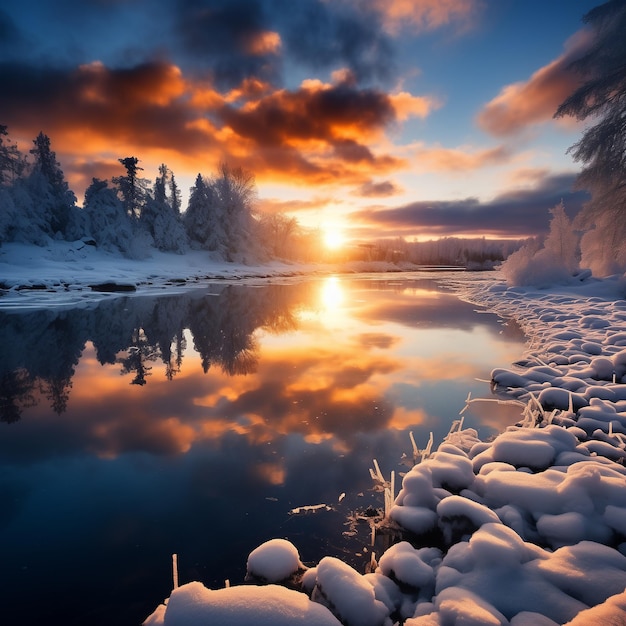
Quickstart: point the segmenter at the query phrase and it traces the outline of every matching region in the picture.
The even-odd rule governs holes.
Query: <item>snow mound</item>
[[[261,586],[238,586],[217,590],[209,590],[199,582],[191,582],[173,591],[166,605],[160,605],[154,613],[143,622],[143,626],[199,626],[203,624],[218,624],[222,626],[291,626],[316,624],[320,626],[340,626],[339,622],[326,607],[309,599],[305,594],[276,585]]]
[[[297,548],[290,542],[284,539],[272,539],[253,550],[248,557],[247,566],[247,577],[251,579],[257,579],[264,582],[277,583],[288,579],[299,571],[305,569],[301,562]]]

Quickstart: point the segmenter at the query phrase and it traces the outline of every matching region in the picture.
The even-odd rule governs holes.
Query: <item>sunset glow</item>
[[[419,1],[346,0],[338,3],[308,0],[285,13],[280,4],[256,0],[216,4],[210,0],[180,6],[160,0],[148,11],[139,3],[112,3],[107,9],[70,0],[72,23],[55,20],[47,3],[14,3],[4,9],[5,40],[11,42],[0,70],[3,98],[0,123],[6,124],[11,138],[27,153],[39,131],[46,133],[80,205],[93,177],[110,180],[122,173],[117,159],[136,155],[146,180],[152,182],[163,162],[177,175],[184,212],[196,174],[211,176],[223,161],[254,173],[259,211],[283,211],[307,227],[321,228],[330,210],[343,226],[323,231],[326,250],[341,250],[347,243],[383,238],[427,239],[450,236],[516,238],[547,232],[548,210],[562,199],[573,214],[583,203],[586,195],[571,188],[579,168],[565,151],[580,138],[580,125],[569,119],[553,120],[554,111],[576,84],[569,63],[589,45],[580,18],[596,4],[591,0],[558,0],[541,7],[541,20],[526,3],[488,3],[481,0]],[[109,23],[116,23],[114,38]]]
[[[337,229],[332,229],[330,228],[325,231],[324,236],[324,243],[327,248],[334,250],[341,248],[345,243],[345,236],[341,231]]]

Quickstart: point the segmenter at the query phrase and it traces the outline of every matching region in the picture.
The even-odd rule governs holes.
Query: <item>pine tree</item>
[[[125,208],[129,216],[137,221],[140,217],[146,199],[147,181],[139,177],[139,171],[143,171],[143,168],[139,167],[139,158],[133,156],[117,159],[126,168],[126,175],[115,177],[111,180],[118,187],[118,191]]]
[[[26,167],[26,161],[15,144],[11,143],[8,137],[8,126],[0,124],[0,186],[5,185],[11,185],[15,180],[23,175]]]
[[[593,260],[593,273],[609,273],[626,269],[626,36],[626,2],[622,0],[611,0],[591,10],[582,18],[591,28],[592,42],[583,55],[572,63],[572,67],[582,78],[582,85],[560,105],[555,116],[572,116],[580,120],[590,119],[595,123],[587,129],[580,140],[569,149],[575,159],[585,165],[577,180],[578,187],[589,190],[592,196],[580,215],[581,226],[596,231],[582,239],[581,245],[583,257]],[[589,250],[588,245],[601,246],[595,250]]]
[[[192,243],[201,248],[209,250],[215,250],[212,239],[215,233],[212,230],[212,215],[216,200],[213,188],[199,173],[196,178],[194,185],[190,188],[190,195],[187,209],[183,217],[183,222],[187,233]]]
[[[549,210],[552,217],[550,223],[550,231],[544,243],[544,248],[550,252],[571,274],[578,268],[578,259],[579,237],[575,231],[571,221],[565,211],[563,201]]]
[[[188,239],[178,210],[174,208],[174,203],[172,199],[167,197],[167,189],[171,187],[171,182],[172,173],[164,163],[159,168],[159,175],[155,181],[153,191],[153,197],[148,196],[140,220],[140,224],[151,236],[157,249],[164,251],[172,251],[183,254],[188,248]]]
[[[29,186],[35,203],[42,214],[47,235],[67,237],[70,233],[73,220],[73,212],[76,208],[76,197],[70,189],[59,164],[56,159],[55,151],[51,151],[50,138],[41,131],[33,142],[34,146],[30,151],[34,158],[34,166],[29,178]]]

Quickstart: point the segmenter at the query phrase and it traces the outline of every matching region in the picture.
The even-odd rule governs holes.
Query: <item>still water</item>
[[[248,552],[272,537],[287,537],[298,547],[303,561],[312,565],[325,555],[338,556],[361,570],[369,559],[369,528],[349,524],[352,512],[382,506],[382,495],[373,491],[369,470],[375,457],[384,473],[407,471],[401,456],[413,456],[409,431],[423,448],[431,431],[437,446],[457,418],[467,396],[489,397],[489,370],[512,363],[522,353],[523,337],[515,327],[458,299],[438,286],[436,273],[385,276],[330,277],[261,286],[213,285],[157,297],[115,297],[96,305],[15,313],[0,312],[0,555],[1,623],[7,626],[49,623],[104,625],[139,624],[171,591],[171,554],[178,553],[180,582],[198,580],[213,588],[242,583]],[[466,413],[465,424],[477,428],[484,439],[516,419],[490,404]],[[326,504],[314,513],[293,513],[295,508]]]

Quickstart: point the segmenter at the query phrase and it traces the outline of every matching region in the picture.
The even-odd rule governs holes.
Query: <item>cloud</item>
[[[409,29],[419,31],[432,30],[454,24],[465,30],[473,26],[478,12],[482,9],[483,3],[478,0],[421,0],[417,3],[413,0],[365,0],[364,4],[368,4],[376,8],[383,17],[385,28],[392,33],[396,33],[403,29]]]
[[[426,171],[464,172],[494,165],[501,165],[507,161],[511,154],[510,150],[504,146],[475,151],[465,148],[446,148],[435,146],[437,147],[419,147],[415,152],[415,160],[421,170]]]
[[[495,136],[508,136],[521,132],[530,126],[551,121],[558,107],[579,85],[579,76],[569,67],[573,60],[578,57],[590,41],[588,31],[580,31],[566,43],[566,51],[554,61],[536,71],[527,81],[518,82],[504,87],[498,95],[483,107],[476,119],[479,126],[484,130]]]
[[[271,27],[271,18],[267,5],[259,0],[232,0],[225,2],[214,0],[185,0],[178,4],[173,24],[175,40],[182,52],[181,63],[198,74],[210,79],[221,88],[232,88],[251,76],[274,84],[280,83],[281,71],[281,35]]]
[[[180,63],[202,75],[209,76],[221,88],[231,88],[246,78],[255,77],[281,86],[284,59],[314,70],[327,70],[347,65],[359,81],[391,81],[394,71],[394,52],[392,40],[380,24],[378,8],[367,3],[358,6],[348,2],[329,3],[323,0],[298,0],[297,11],[290,0],[275,0],[270,3],[259,0],[186,0],[176,4],[174,12],[174,40],[180,55]]]
[[[179,163],[189,168],[200,162],[210,169],[226,159],[254,172],[259,180],[265,179],[360,185],[371,179],[373,174],[382,175],[407,166],[404,159],[374,150],[373,146],[408,115],[425,115],[425,100],[404,93],[399,100],[379,89],[358,87],[349,74],[343,74],[344,82],[329,84],[310,79],[294,90],[273,90],[269,84],[255,79],[247,79],[230,91],[220,92],[212,82],[186,77],[179,67],[165,61],[158,60],[122,68],[109,68],[99,62],[85,64],[70,70],[8,63],[0,64],[0,83],[11,86],[3,102],[3,123],[7,123],[12,137],[16,134],[25,142],[42,130],[51,137],[53,148],[64,166],[64,156],[71,165],[64,168],[69,178],[81,179],[78,169],[85,170],[84,161],[104,162],[133,154],[142,160],[165,161],[173,168]]]
[[[431,97],[417,97],[405,92],[398,92],[400,93],[391,94],[389,98],[395,110],[398,121],[404,121],[412,117],[426,118],[430,112],[441,107],[442,103],[438,99]]]
[[[401,192],[398,186],[394,182],[387,180],[376,183],[370,180],[368,180],[359,187],[353,194],[365,197],[386,197],[394,195]]]
[[[482,202],[475,198],[447,201],[422,201],[391,209],[368,209],[353,213],[352,217],[370,227],[394,236],[417,237],[468,236],[518,237],[522,238],[547,232],[549,221],[548,210],[563,200],[567,211],[572,216],[579,211],[582,205],[588,198],[587,193],[572,191],[576,175],[567,173],[547,176],[537,179],[535,186],[515,189],[501,194],[489,202]]]
[[[359,82],[375,80],[387,82],[393,79],[395,72],[395,56],[392,40],[381,27],[376,8],[367,3],[337,2],[327,2],[323,0],[298,0],[298,10],[293,10],[292,0],[284,0],[279,3],[283,28],[283,39],[286,45],[286,53],[291,60],[315,70],[346,66],[352,71]]]

